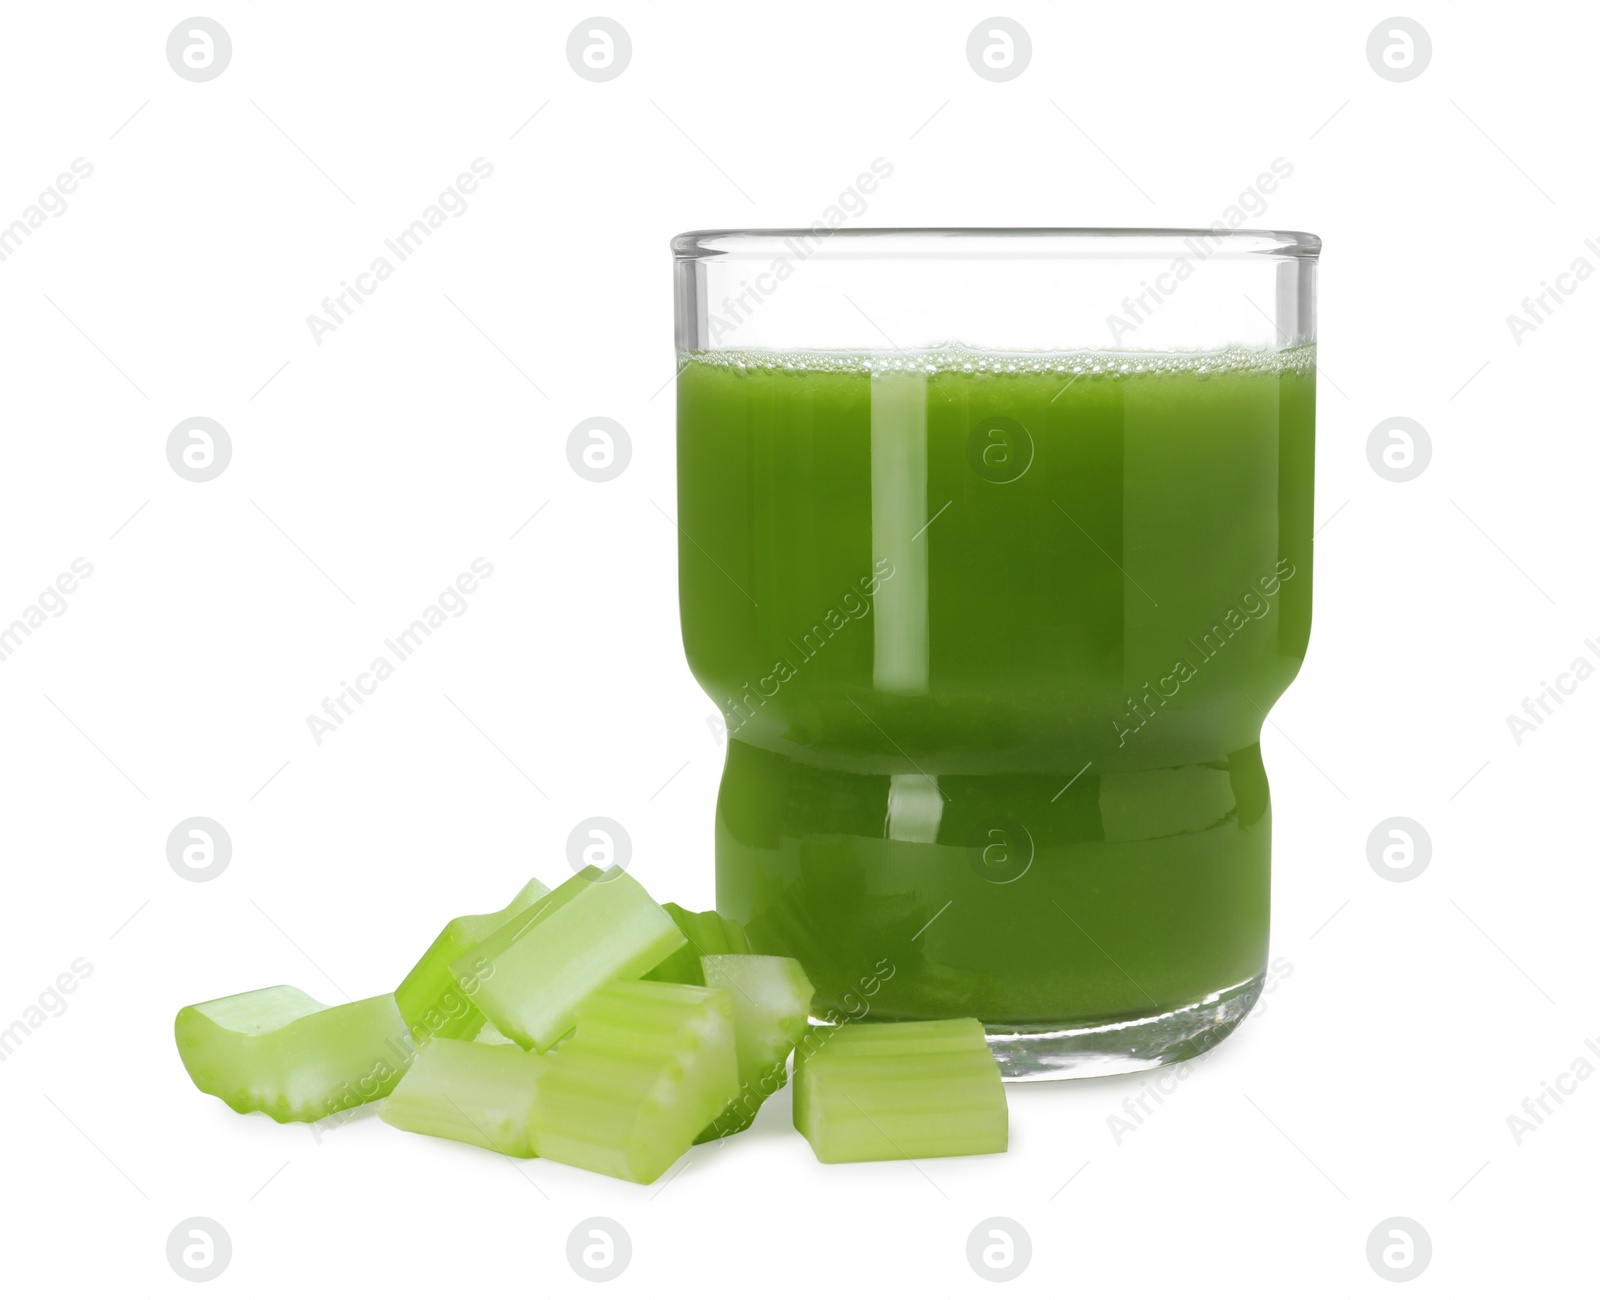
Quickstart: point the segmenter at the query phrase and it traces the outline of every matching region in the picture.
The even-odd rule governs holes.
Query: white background
[[[580,80],[564,56],[576,6],[221,4],[205,11],[232,33],[232,64],[204,85],[178,78],[163,50],[184,9],[143,4],[7,6],[0,56],[0,224],[16,219],[80,156],[94,172],[0,267],[5,470],[0,482],[0,623],[10,622],[80,555],[94,573],[0,668],[5,887],[0,1024],[20,1015],[78,957],[94,972],[0,1067],[6,1123],[2,1269],[8,1293],[191,1294],[164,1255],[173,1225],[199,1214],[225,1225],[234,1255],[211,1294],[591,1294],[566,1261],[567,1233],[593,1214],[624,1224],[634,1256],[610,1294],[988,1294],[965,1257],[972,1226],[997,1214],[1024,1225],[1034,1252],[1015,1294],[1386,1295],[1365,1254],[1372,1227],[1398,1214],[1424,1225],[1434,1253],[1412,1294],[1494,1296],[1589,1284],[1600,1081],[1586,1080],[1519,1145],[1505,1117],[1600,1044],[1595,978],[1594,681],[1518,745],[1504,720],[1600,638],[1593,584],[1595,445],[1589,386],[1600,286],[1589,280],[1519,346],[1505,317],[1600,238],[1591,131],[1597,15],[1578,6],[1421,5],[1433,62],[1407,84],[1380,79],[1364,51],[1385,10],[1365,5],[1011,5],[1034,43],[1031,66],[1003,85],[975,76],[964,50],[982,7],[907,2],[835,6],[615,4],[633,62],[611,83]],[[527,875],[564,876],[567,832],[595,813],[629,828],[636,873],[658,897],[712,905],[712,809],[722,753],[681,655],[676,612],[669,236],[683,228],[809,223],[877,156],[894,165],[862,221],[877,225],[1204,225],[1282,156],[1295,170],[1252,223],[1323,236],[1316,618],[1309,659],[1263,737],[1275,800],[1274,954],[1292,966],[1253,1021],[1194,1072],[1012,1088],[1009,1155],[867,1166],[819,1166],[777,1098],[751,1132],[644,1188],[401,1134],[369,1118],[328,1136],[233,1113],[189,1085],[171,1041],[179,1005],[284,981],[331,1002],[390,990],[449,915],[501,907]],[[454,619],[319,747],[304,721],[479,555],[495,572]],[[479,156],[495,169],[456,217],[319,346],[305,320]],[[179,879],[163,852],[173,825],[200,814],[228,827],[234,858],[210,884]],[[623,423],[634,453],[620,478],[594,485],[568,468],[567,433],[593,414]],[[219,420],[233,440],[228,470],[199,485],[168,468],[167,433],[195,414]],[[1434,445],[1425,473],[1396,485],[1368,466],[1368,433],[1395,414],[1421,421]],[[1434,851],[1420,878],[1394,884],[1367,863],[1368,832],[1393,814],[1422,822]],[[1119,1144],[1107,1118],[1161,1077],[1171,1095]]]

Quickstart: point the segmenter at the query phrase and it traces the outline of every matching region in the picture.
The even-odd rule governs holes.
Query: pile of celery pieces
[[[1000,1152],[1007,1148],[1008,1116],[999,1070],[976,1020],[838,1024],[811,1020],[812,984],[794,958],[753,953],[742,925],[719,914],[658,905],[626,870],[587,867],[553,890],[532,879],[503,910],[452,919],[393,992],[330,1008],[290,986],[276,986],[183,1007],[174,1027],[180,1056],[195,1085],[240,1112],[260,1111],[281,1122],[326,1123],[369,1101],[394,1128],[472,1144],[518,1159],[537,1156],[640,1183],[653,1182],[693,1145],[748,1129],[762,1103],[785,1084],[790,1055],[795,1059],[794,1123],[824,1163]]]

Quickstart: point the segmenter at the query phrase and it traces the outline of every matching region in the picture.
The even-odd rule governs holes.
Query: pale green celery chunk
[[[551,893],[538,879],[531,879],[505,908],[489,914],[459,916],[449,921],[395,991],[395,999],[415,1041],[419,1044],[434,1036],[471,1039],[485,1021],[483,1016],[466,995],[449,968],[502,926]]]
[[[701,957],[705,985],[728,990],[734,1009],[736,1055],[739,1069],[740,1094],[695,1140],[700,1142],[737,1133],[749,1127],[763,1102],[785,1084],[787,1058],[806,1032],[814,989],[799,962],[791,958],[741,954],[712,955]]]
[[[545,1052],[575,1026],[580,1005],[609,980],[637,979],[686,942],[671,918],[630,874],[616,867],[605,872],[589,866],[522,915],[505,924],[450,967],[472,1001],[500,1031],[522,1047]]]
[[[436,1038],[421,1048],[406,1075],[378,1108],[379,1118],[400,1129],[473,1144],[510,1156],[525,1158],[536,1155],[527,1124],[537,1080],[556,1058],[527,1052],[513,1044],[501,1045]]]
[[[534,1147],[543,1157],[640,1183],[652,1182],[690,1148],[697,1134],[737,1096],[738,1078],[733,1005],[727,990],[629,979],[608,984],[584,1003],[574,1036],[549,1057],[550,1065],[536,1088],[530,1122]]]
[[[175,1019],[175,1039],[186,1070],[200,1091],[219,1097],[237,1112],[262,1111],[278,1121],[311,1121],[388,1095],[414,1055],[412,1041],[391,993],[330,1008],[291,986],[275,986],[181,1008]]]
[[[1006,1151],[1008,1136],[1007,1105],[999,1068],[986,1043],[982,1025],[974,1019],[849,1025],[819,1031],[815,1051],[797,1053],[794,1086],[794,1123],[821,1162],[909,1159]]]
[[[700,963],[703,955],[746,954],[751,951],[743,926],[737,921],[723,916],[714,911],[691,912],[670,901],[663,906],[688,942],[647,974],[645,978],[658,981],[700,985],[705,983]]]

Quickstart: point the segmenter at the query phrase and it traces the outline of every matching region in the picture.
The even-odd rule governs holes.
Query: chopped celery
[[[378,1116],[399,1129],[478,1145],[511,1156],[527,1158],[536,1154],[528,1132],[528,1118],[536,1081],[556,1058],[526,1052],[512,1044],[500,1045],[435,1038],[419,1050],[414,1062],[389,1097],[379,1104]]]
[[[799,962],[791,958],[742,954],[708,955],[700,959],[707,987],[728,989],[733,1004],[736,1054],[739,1071],[740,1094],[695,1140],[703,1141],[726,1136],[748,1129],[762,1103],[785,1084],[787,1058],[808,1028],[808,1015],[814,990]]]
[[[751,950],[743,926],[738,922],[713,911],[695,913],[669,902],[663,906],[687,941],[684,947],[680,948],[647,974],[645,978],[658,981],[702,985],[706,982],[699,962],[703,955],[748,954]]]
[[[686,942],[676,925],[633,877],[617,867],[604,872],[589,866],[524,913],[510,921],[452,964],[450,969],[474,1003],[501,1032],[523,1047],[546,1051],[575,1026],[580,1004],[610,979],[637,979]]]
[[[691,1146],[696,1136],[739,1092],[733,1005],[726,990],[639,980],[608,983],[584,1003],[573,1038],[553,1053],[535,1092],[530,1121],[533,1143],[541,1156],[640,1183],[651,1183]]]
[[[842,1025],[822,1039],[814,1053],[797,1056],[794,1091],[794,1125],[810,1143],[818,1159],[826,1163],[962,1155],[1006,1151],[1008,1131],[1007,1104],[998,1066],[987,1045],[981,1024],[972,1018],[955,1020]]]
[[[539,880],[531,878],[510,904],[496,913],[460,916],[449,921],[395,991],[395,999],[418,1045],[433,1036],[471,1039],[485,1021],[482,1013],[471,1003],[449,967],[509,921],[551,892]]]
[[[412,1043],[393,996],[386,994],[330,1008],[291,986],[275,986],[181,1008],[175,1020],[175,1039],[185,1067],[199,1090],[218,1097],[239,1113],[260,1110],[278,1121],[310,1121],[388,1095],[413,1056]]]
[[[517,1046],[512,1041],[504,1035],[491,1023],[485,1020],[475,1036],[470,1041],[481,1044]]]

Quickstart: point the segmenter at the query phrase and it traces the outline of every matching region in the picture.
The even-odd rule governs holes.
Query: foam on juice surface
[[[920,372],[928,374],[1051,374],[1112,377],[1133,374],[1202,374],[1222,372],[1306,372],[1315,368],[1315,344],[1307,343],[1280,350],[1239,346],[1196,352],[1114,351],[1005,352],[980,349],[956,343],[933,348],[880,351],[721,349],[679,351],[679,364],[700,364],[738,372]]]

